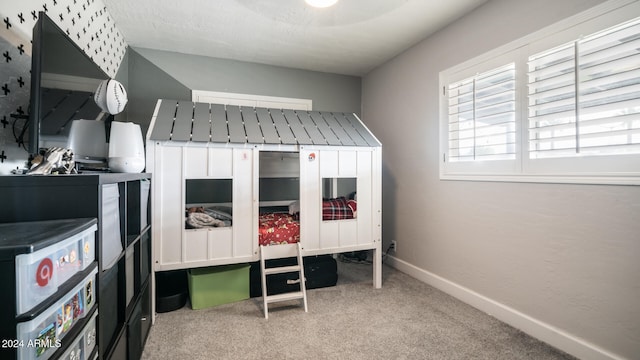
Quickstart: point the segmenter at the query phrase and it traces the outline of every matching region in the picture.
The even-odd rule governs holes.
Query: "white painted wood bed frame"
[[[258,232],[260,153],[266,151],[290,152],[299,154],[300,214],[301,243],[304,256],[327,254],[373,249],[373,286],[378,289],[382,286],[381,218],[381,144],[354,114],[257,108],[170,100],[158,100],[147,136],[146,158],[147,172],[153,173],[152,192],[152,234],[154,271],[160,271],[259,261]],[[233,226],[220,228],[185,229],[185,187],[187,179],[232,179],[232,192]],[[358,211],[355,219],[322,221],[322,178],[357,178]]]

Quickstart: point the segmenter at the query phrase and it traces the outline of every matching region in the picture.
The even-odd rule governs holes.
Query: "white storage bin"
[[[77,273],[87,268],[95,259],[95,232],[98,226],[94,226],[55,244],[31,253],[16,256],[16,304],[17,316],[31,309],[56,292],[61,285]]]
[[[46,360],[53,354],[61,344],[61,341],[73,326],[77,323],[79,319],[84,318],[89,311],[96,304],[96,289],[95,284],[97,269],[94,269],[87,277],[58,301],[33,320],[17,324],[17,340],[25,346],[18,347],[18,360]]]
[[[98,312],[96,311],[81,333],[74,342],[59,359],[62,360],[90,360],[89,357],[94,349],[96,344],[96,320]]]
[[[123,248],[121,240],[120,225],[119,196],[118,184],[107,184],[102,186],[102,218],[101,231],[102,235],[101,254],[100,262],[103,269],[107,269],[114,265],[115,262],[122,252]]]

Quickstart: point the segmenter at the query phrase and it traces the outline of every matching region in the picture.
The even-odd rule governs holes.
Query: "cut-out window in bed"
[[[339,220],[352,219],[356,218],[357,210],[357,178],[322,178],[322,219],[326,221],[331,220]]]
[[[225,227],[232,227],[232,179],[187,179],[185,189],[185,229],[191,229]]]

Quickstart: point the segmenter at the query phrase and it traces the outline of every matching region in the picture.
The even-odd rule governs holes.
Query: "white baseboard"
[[[434,287],[524,332],[546,343],[580,359],[622,360],[624,358],[596,346],[551,325],[543,322],[507,306],[439,276],[417,267],[409,263],[389,255],[384,259],[386,264],[416,279]]]

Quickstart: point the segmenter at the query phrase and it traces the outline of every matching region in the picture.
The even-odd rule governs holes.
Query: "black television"
[[[102,111],[93,100],[93,96],[100,82],[109,77],[78,45],[43,12],[39,12],[37,24],[33,27],[32,52],[31,85],[30,100],[28,150],[30,154],[35,155],[42,149],[54,147],[66,148],[72,121],[80,119],[94,120],[102,116]],[[114,118],[110,114],[103,123],[106,128]],[[106,159],[85,159],[100,162]]]

